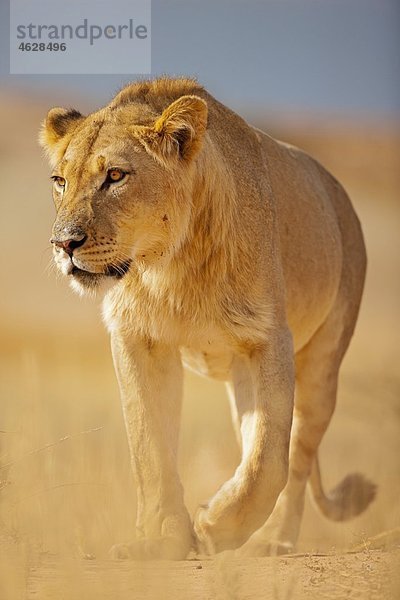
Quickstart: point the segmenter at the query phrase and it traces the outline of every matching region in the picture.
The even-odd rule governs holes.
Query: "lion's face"
[[[124,106],[113,110],[107,108],[85,118],[77,112],[54,109],[49,113],[42,132],[41,141],[48,151],[53,165],[53,195],[57,213],[52,232],[52,240],[55,262],[63,274],[70,277],[73,287],[79,291],[94,290],[102,280],[117,281],[126,276],[133,265],[142,268],[154,263],[168,260],[181,245],[187,231],[191,212],[191,184],[194,158],[199,150],[206,125],[207,109],[205,102],[194,96],[183,96],[167,108],[159,117],[149,114],[141,107]]]

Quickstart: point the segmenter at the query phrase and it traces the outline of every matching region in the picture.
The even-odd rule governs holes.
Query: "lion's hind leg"
[[[375,486],[358,474],[350,475],[327,496],[323,491],[319,473],[317,456],[318,448],[332,416],[335,407],[339,369],[342,360],[351,338],[359,308],[357,304],[348,305],[345,295],[339,295],[333,308],[325,322],[314,335],[307,345],[296,355],[296,383],[294,417],[291,434],[288,481],[280,495],[273,511],[266,523],[254,533],[239,551],[245,554],[260,555],[289,552],[293,551],[298,538],[303,510],[306,485],[311,475],[311,487],[315,501],[326,517],[335,520],[343,520],[356,515],[365,510],[375,495]]]

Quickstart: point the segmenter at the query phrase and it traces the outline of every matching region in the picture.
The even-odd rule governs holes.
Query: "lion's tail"
[[[357,473],[351,474],[347,476],[332,490],[326,494],[322,485],[318,456],[316,456],[309,480],[309,486],[311,489],[313,499],[323,515],[332,520],[337,521],[344,521],[352,518],[363,512],[375,498],[377,489],[376,485],[371,482],[361,474]]]

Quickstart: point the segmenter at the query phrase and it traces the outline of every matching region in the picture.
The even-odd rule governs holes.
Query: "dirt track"
[[[73,600],[81,598],[87,600],[188,600],[322,600],[326,599],[343,600],[397,600],[400,595],[400,550],[389,552],[366,549],[362,552],[349,554],[311,555],[296,555],[289,557],[238,560],[219,557],[212,559],[182,561],[178,563],[158,562],[144,564],[91,560],[59,560],[55,557],[40,557],[30,566],[21,567],[16,578],[21,596],[17,595],[17,586],[12,587],[16,596],[1,595],[2,600],[20,597],[26,600]]]

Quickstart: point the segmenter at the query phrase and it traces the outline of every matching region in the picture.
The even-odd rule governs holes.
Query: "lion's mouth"
[[[123,262],[118,264],[119,265],[108,265],[105,271],[105,275],[109,277],[114,277],[118,279],[121,279],[129,270],[132,262],[129,258],[129,260]]]
[[[87,279],[91,278],[95,279],[99,279],[103,277],[110,277],[118,279],[122,279],[129,270],[131,265],[132,260],[128,260],[120,264],[114,265],[107,265],[103,273],[93,272],[79,268],[72,263],[72,268],[69,274],[74,277]]]

